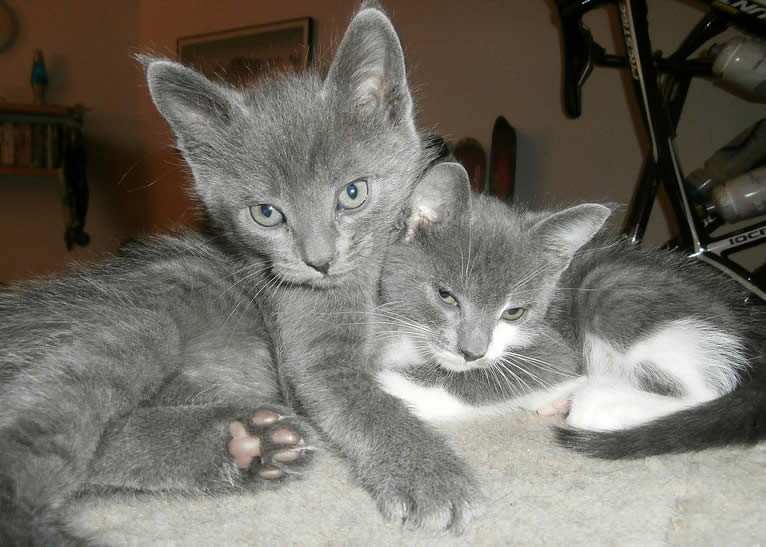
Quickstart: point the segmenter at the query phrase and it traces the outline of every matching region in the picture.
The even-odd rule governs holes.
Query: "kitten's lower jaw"
[[[291,285],[301,285],[318,289],[327,289],[341,286],[350,276],[346,274],[321,274],[317,272],[312,273],[308,271],[305,275],[302,273],[297,273],[290,271],[281,271],[275,268],[273,273],[279,282]]]

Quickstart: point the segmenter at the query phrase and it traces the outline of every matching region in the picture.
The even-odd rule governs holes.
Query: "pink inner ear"
[[[427,207],[421,205],[413,212],[409,219],[408,224],[409,226],[407,235],[405,239],[409,241],[416,232],[421,230],[431,228],[439,219],[439,213],[434,209]]]

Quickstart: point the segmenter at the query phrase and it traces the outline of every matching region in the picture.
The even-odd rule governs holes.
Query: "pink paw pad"
[[[263,464],[272,461],[282,465],[294,462],[300,458],[302,452],[295,448],[302,440],[300,434],[286,426],[276,427],[282,417],[276,413],[268,410],[257,410],[250,421],[255,427],[256,433],[252,433],[241,421],[230,422],[229,431],[231,438],[228,444],[228,449],[235,463],[240,470],[248,470],[256,457],[257,459],[259,476],[264,479],[271,480],[281,479],[285,473],[278,467]],[[266,450],[265,446],[270,446],[270,453]]]
[[[566,399],[562,399],[560,400],[553,401],[547,406],[537,409],[538,416],[545,417],[565,416],[569,412],[571,404],[570,400]]]

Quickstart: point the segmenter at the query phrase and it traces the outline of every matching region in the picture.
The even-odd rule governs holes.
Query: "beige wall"
[[[385,1],[404,42],[420,112],[420,124],[451,138],[473,136],[489,148],[493,119],[502,114],[516,127],[519,139],[517,191],[521,198],[545,203],[590,200],[629,202],[642,160],[645,141],[638,127],[636,110],[626,94],[630,82],[621,70],[596,69],[585,87],[582,118],[571,121],[564,116],[560,98],[561,52],[552,1],[505,0],[473,2],[457,0]],[[176,37],[303,16],[314,17],[319,60],[327,60],[358,2],[349,0],[270,2],[247,0],[136,0],[132,2],[73,1],[62,3],[45,0],[23,2],[11,0],[28,32],[11,51],[0,55],[0,94],[12,99],[25,93],[32,48],[43,47],[52,65],[52,101],[83,102],[94,108],[87,125],[92,149],[91,181],[96,195],[87,227],[94,239],[93,251],[114,247],[123,236],[140,231],[166,230],[178,223],[191,223],[194,215],[183,192],[185,175],[171,146],[171,136],[150,102],[140,74],[128,58],[136,48],[174,57]],[[60,238],[54,194],[41,183],[10,182],[0,178],[0,213],[9,207],[24,218],[29,234],[2,221],[0,281],[18,278],[21,271],[55,271],[67,255]],[[756,119],[766,116],[766,106],[743,102],[708,81],[694,83],[680,129],[678,145],[685,171],[691,170],[711,152]],[[649,0],[652,34],[657,49],[672,50],[703,13],[692,3]],[[615,13],[602,8],[585,19],[599,42],[613,50],[619,39]],[[649,234],[651,241],[660,242],[668,236],[664,220],[655,215]],[[17,253],[19,264],[6,265],[7,250],[29,247],[30,253]],[[46,258],[33,258],[34,251],[45,248]],[[65,77],[57,81],[56,65]],[[40,215],[46,223],[37,230]],[[15,84],[5,74],[16,74]]]
[[[141,213],[143,209],[125,189],[136,180],[145,180],[141,164],[139,121],[136,113],[139,94],[143,93],[137,84],[140,73],[129,58],[129,52],[137,43],[138,5],[134,2],[104,2],[97,0],[69,0],[62,2],[47,0],[12,0],[8,3],[16,12],[20,25],[18,40],[10,49],[0,54],[0,98],[15,102],[31,102],[29,80],[33,49],[43,49],[50,82],[47,99],[49,103],[69,105],[80,102],[93,110],[85,115],[91,201],[86,228],[91,237],[91,246],[67,252],[63,238],[67,215],[61,204],[63,190],[55,178],[0,177],[0,282],[6,282],[37,274],[61,271],[70,260],[87,261],[100,257],[104,250],[116,249],[122,240],[142,224]]]

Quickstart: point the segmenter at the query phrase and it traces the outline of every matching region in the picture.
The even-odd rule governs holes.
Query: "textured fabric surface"
[[[204,498],[147,495],[85,498],[73,509],[71,520],[76,529],[110,545],[440,545],[616,545],[627,546],[678,545],[766,545],[766,528],[761,520],[766,492],[766,442],[752,448],[715,449],[697,453],[621,461],[596,461],[555,446],[547,421],[525,413],[505,418],[451,425],[442,428],[455,449],[471,464],[481,478],[489,498],[484,512],[461,537],[407,530],[382,520],[369,496],[352,482],[348,468],[341,459],[325,454],[305,478],[279,490]]]

